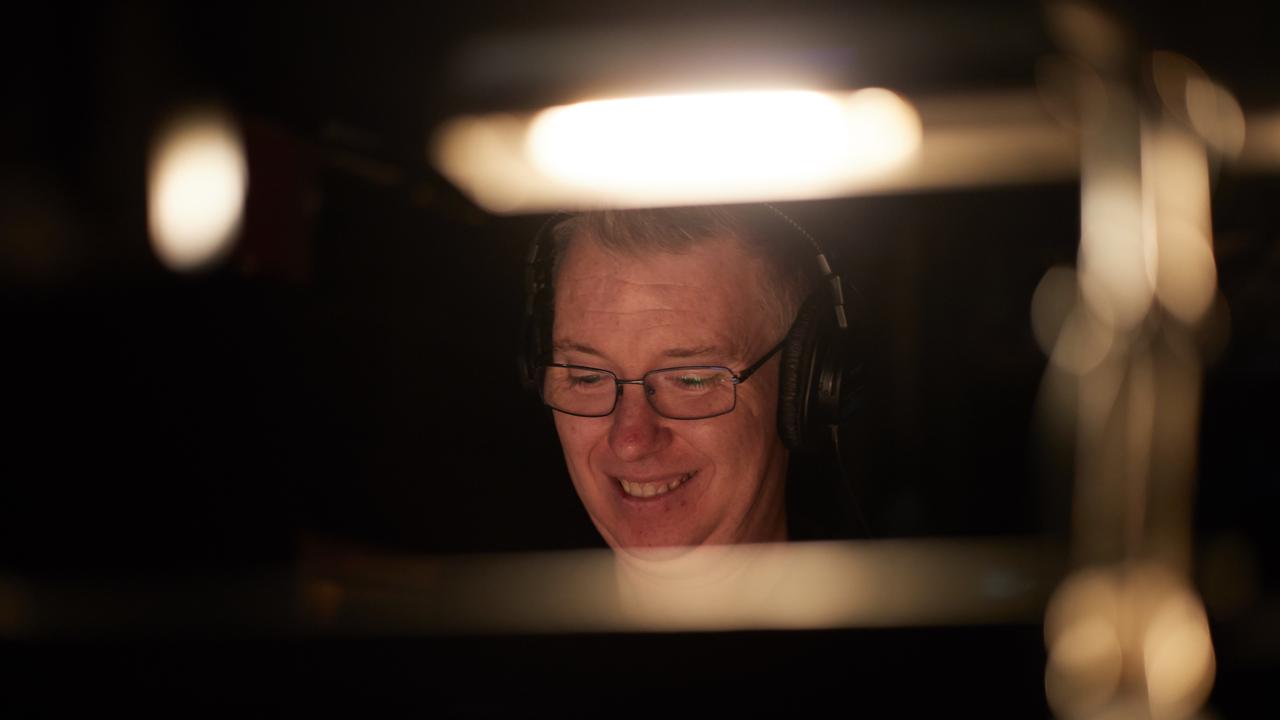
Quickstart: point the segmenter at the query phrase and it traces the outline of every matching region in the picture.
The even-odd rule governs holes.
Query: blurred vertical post
[[[1214,675],[1213,653],[1204,606],[1191,586],[1193,500],[1203,369],[1196,337],[1216,298],[1216,270],[1212,254],[1208,151],[1224,133],[1216,107],[1231,105],[1191,62],[1162,52],[1145,58],[1123,28],[1090,6],[1061,2],[1050,8],[1049,21],[1068,57],[1071,103],[1077,111],[1081,136],[1081,240],[1074,286],[1064,292],[1061,268],[1049,272],[1033,304],[1033,320],[1051,358],[1044,383],[1044,411],[1058,415],[1047,426],[1073,435],[1075,464],[1071,524],[1071,572],[1052,598],[1044,623],[1049,656],[1045,680],[1049,702],[1057,716],[1074,718],[1129,717],[1178,718],[1195,715],[1207,698]],[[1211,133],[1194,120],[1197,114],[1213,115]],[[1055,292],[1063,297],[1056,304],[1042,297]]]

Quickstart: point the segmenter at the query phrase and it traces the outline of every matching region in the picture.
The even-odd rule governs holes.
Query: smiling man
[[[544,402],[555,410],[554,418],[572,481],[595,526],[610,546],[619,549],[771,542],[787,540],[786,482],[788,452],[778,434],[779,352],[808,287],[804,267],[813,254],[795,239],[758,235],[740,213],[720,208],[591,212],[562,221],[553,231],[555,246],[553,323],[550,328],[550,352],[536,368],[536,382]]]

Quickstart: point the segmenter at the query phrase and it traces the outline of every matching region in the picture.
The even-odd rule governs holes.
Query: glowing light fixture
[[[872,88],[843,93],[790,90],[727,92],[596,100],[549,108],[530,116],[497,115],[461,118],[445,125],[437,135],[431,154],[440,170],[491,212],[513,212],[559,205],[602,205],[625,206],[725,202],[831,196],[908,164],[920,148],[921,124],[916,110],[899,96],[885,89]]]
[[[238,132],[230,118],[216,111],[185,115],[175,120],[155,141],[148,176],[148,219],[153,250],[161,261],[172,270],[182,272],[203,268],[225,255],[234,241],[243,213],[248,176],[244,149]]]
[[[604,184],[624,192],[656,191],[663,185],[692,190],[718,187],[751,193],[779,183],[823,183],[849,173],[873,172],[906,157],[919,142],[919,127],[909,106],[887,90],[869,89],[843,97],[805,91],[751,92],[666,96],[587,102],[543,110],[531,123],[526,147],[535,166],[547,174],[573,184],[589,185]]]

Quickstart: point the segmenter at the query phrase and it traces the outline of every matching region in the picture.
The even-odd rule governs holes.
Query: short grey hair
[[[767,313],[779,339],[788,332],[800,308],[814,284],[815,251],[798,229],[785,226],[789,221],[767,207],[729,206],[699,206],[655,209],[596,210],[572,215],[556,223],[551,230],[555,258],[551,276],[553,285],[571,243],[581,237],[589,238],[611,252],[633,257],[659,253],[683,254],[708,241],[727,238],[738,242],[747,256],[759,260],[765,270],[761,309]]]

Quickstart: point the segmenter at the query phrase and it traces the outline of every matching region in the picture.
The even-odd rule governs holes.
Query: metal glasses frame
[[[654,412],[664,418],[676,420],[696,420],[712,418],[732,412],[736,407],[736,389],[738,385],[744,383],[784,346],[785,340],[778,343],[762,357],[737,374],[729,367],[718,365],[692,365],[661,368],[648,371],[639,379],[621,379],[613,372],[605,369],[588,366],[560,363],[549,363],[538,366],[537,371],[539,395],[545,405],[558,412],[577,417],[605,417],[613,413],[621,396],[624,385],[640,385],[646,388],[645,396]],[[654,403],[653,398],[655,391],[646,380],[653,374],[678,370],[693,370],[696,369],[716,369],[728,371],[734,391],[733,404],[724,411],[711,414],[692,417],[673,417],[662,412]],[[586,370],[609,375],[615,381],[616,391],[612,404],[607,412],[590,414],[572,412],[556,407],[548,402],[543,391],[543,380],[545,369],[554,367],[558,368]]]

